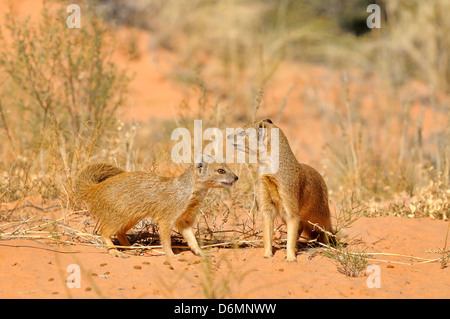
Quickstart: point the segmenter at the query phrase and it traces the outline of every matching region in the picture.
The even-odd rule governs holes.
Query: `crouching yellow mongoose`
[[[200,256],[205,256],[197,242],[192,227],[200,205],[209,188],[231,187],[238,178],[226,165],[213,162],[208,164],[203,158],[199,162],[187,168],[183,174],[174,178],[159,176],[153,173],[137,171],[133,172],[127,172],[115,166],[104,163],[93,164],[89,165],[80,172],[75,181],[74,186],[76,198],[87,203],[90,213],[97,218],[99,225],[99,231],[111,255],[125,257],[122,253],[115,249],[110,237],[116,235],[121,245],[126,246],[130,245],[125,233],[134,226],[137,222],[146,217],[150,217],[159,225],[160,239],[166,255],[170,257],[175,256],[171,247],[171,229],[176,226],[194,253]]]
[[[316,239],[321,242],[327,242],[327,235],[311,222],[326,231],[332,232],[331,218],[328,203],[327,187],[321,175],[313,168],[297,161],[284,134],[269,118],[249,124],[227,137],[237,150],[250,154],[257,154],[257,159],[259,166],[259,188],[257,196],[263,218],[264,258],[272,257],[274,218],[278,214],[287,224],[287,261],[296,262],[296,248],[299,235],[307,239]],[[272,128],[278,129],[278,162],[273,172],[262,169],[273,164],[270,157],[256,148],[266,144],[267,150],[275,150],[270,133]],[[257,143],[250,143],[252,134],[257,139]],[[237,138],[241,136],[246,138]]]

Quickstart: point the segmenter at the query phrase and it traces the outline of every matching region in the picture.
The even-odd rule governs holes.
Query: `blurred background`
[[[145,0],[54,1],[2,1],[1,7],[0,82],[0,194],[2,202],[19,201],[33,195],[70,203],[72,179],[86,162],[105,160],[129,169],[153,170],[163,175],[176,175],[184,169],[170,162],[170,151],[175,142],[170,140],[171,131],[177,127],[193,128],[193,119],[203,119],[203,127],[237,128],[252,120],[256,111],[253,107],[259,89],[263,87],[263,96],[255,118],[271,118],[285,133],[298,160],[316,167],[323,175],[329,188],[332,205],[354,201],[364,205],[366,215],[394,214],[449,219],[450,115],[450,38],[449,1],[392,0],[388,1],[334,0]],[[240,178],[240,185],[224,196],[238,209],[248,212],[253,206],[255,167],[241,165],[235,168]],[[71,3],[79,4],[82,12],[80,29],[66,28],[67,6]],[[373,3],[380,6],[381,28],[367,28],[367,6]]]

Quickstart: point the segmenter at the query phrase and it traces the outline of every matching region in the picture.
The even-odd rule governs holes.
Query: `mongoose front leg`
[[[274,217],[272,213],[264,213],[263,218],[263,231],[264,253],[264,258],[269,258],[273,256],[273,251],[272,253],[273,245],[273,235],[274,221]]]
[[[169,257],[176,257],[172,250],[171,243],[171,227],[169,224],[163,223],[159,223],[159,227],[160,237],[161,243],[166,256]]]
[[[268,183],[261,182],[259,186],[259,191],[257,194],[257,199],[260,204],[260,210],[262,214],[263,218],[263,232],[264,254],[264,258],[269,258],[273,256],[273,241],[274,223],[274,219],[276,215],[277,209],[274,203],[270,194],[269,187]]]
[[[258,199],[261,204],[261,210],[263,217],[263,232],[264,254],[264,258],[269,258],[273,256],[273,242],[274,224],[274,220],[278,208],[274,204],[268,191],[266,187],[261,186],[260,191],[258,195]]]
[[[197,256],[206,257],[213,257],[203,252],[198,243],[195,237],[192,226],[195,219],[195,215],[191,214],[184,214],[178,218],[176,222],[176,226],[181,234],[188,244],[191,249]]]
[[[296,254],[296,250],[297,242],[299,234],[298,233],[300,225],[300,219],[297,217],[291,216],[286,220],[287,226],[287,241],[286,252],[287,250],[286,260],[289,262],[295,262],[297,261]]]
[[[213,257],[213,256],[203,252],[198,243],[195,237],[195,235],[191,226],[183,228],[181,226],[179,229],[183,237],[184,237],[192,251],[197,255],[203,257]]]

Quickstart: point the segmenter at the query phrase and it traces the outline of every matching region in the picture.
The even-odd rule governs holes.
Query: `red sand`
[[[296,264],[284,262],[285,251],[278,249],[272,259],[263,259],[263,248],[212,249],[213,258],[203,259],[195,256],[188,250],[182,252],[180,257],[169,260],[165,257],[147,253],[143,256],[134,256],[124,259],[111,256],[105,251],[99,248],[83,246],[48,246],[28,240],[0,241],[0,298],[203,298],[209,296],[232,298],[447,298],[450,294],[450,266],[443,269],[436,262],[421,264],[407,257],[385,256],[372,256],[391,262],[368,261],[380,267],[381,288],[368,288],[368,276],[348,277],[338,271],[334,261],[319,254],[308,260],[311,250],[300,254]],[[429,259],[439,258],[440,254],[425,252],[443,247],[448,223],[426,218],[415,219],[395,217],[363,218],[354,223],[349,233],[362,241],[361,246],[371,253],[377,252],[407,255]],[[80,288],[67,288],[66,281],[70,274],[66,268],[73,263],[80,266]],[[417,263],[413,265],[398,264],[394,262]],[[205,293],[204,286],[209,288],[210,294]]]

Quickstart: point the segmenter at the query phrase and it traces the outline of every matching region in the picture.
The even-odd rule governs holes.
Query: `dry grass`
[[[80,165],[91,158],[102,154],[98,150],[110,151],[119,132],[116,110],[123,105],[128,79],[124,72],[118,69],[111,59],[114,48],[114,40],[105,23],[92,9],[85,11],[86,24],[84,28],[77,30],[66,28],[64,8],[53,3],[47,3],[42,11],[38,22],[32,22],[28,19],[9,13],[5,16],[1,27],[0,74],[1,127],[7,138],[2,143],[2,186],[3,200],[10,201],[36,192],[48,197],[57,197],[62,191],[62,187],[69,194],[72,174],[77,171]]]

